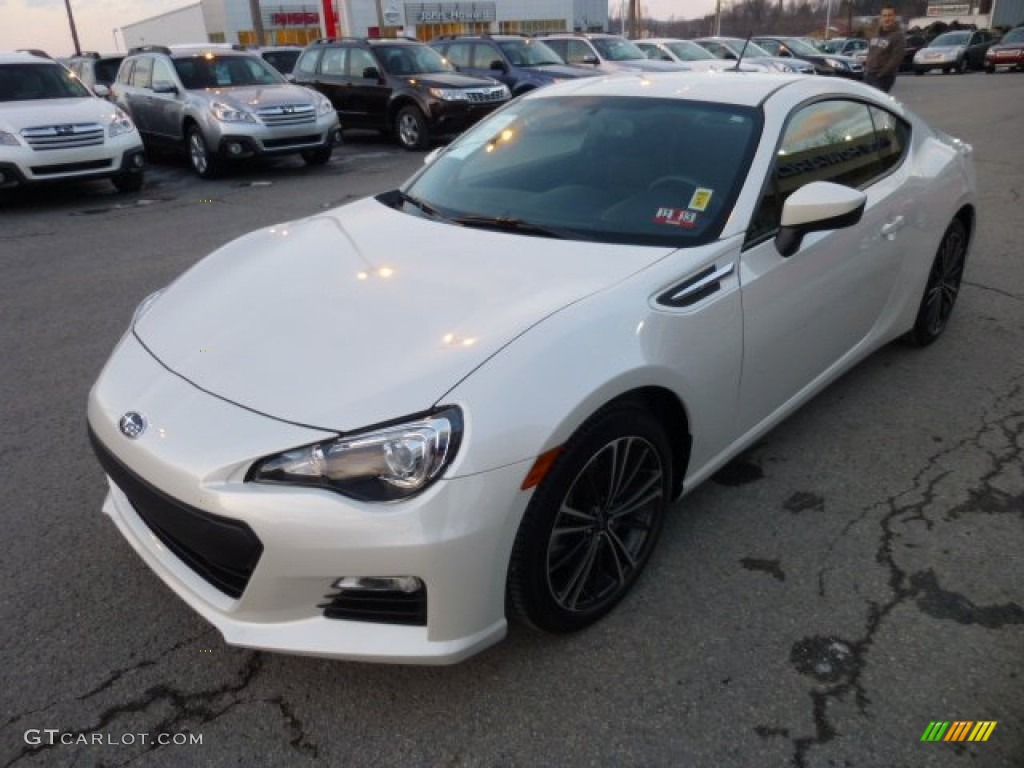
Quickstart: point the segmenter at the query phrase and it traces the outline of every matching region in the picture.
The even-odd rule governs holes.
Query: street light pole
[[[74,46],[75,55],[80,55],[81,51],[75,23],[70,2],[70,0],[65,0],[65,4]]]

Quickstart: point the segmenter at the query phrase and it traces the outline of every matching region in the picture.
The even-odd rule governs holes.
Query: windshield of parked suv
[[[563,95],[521,100],[499,111],[464,133],[405,186],[402,198],[391,203],[410,214],[431,217],[464,226],[490,228],[522,234],[593,241],[677,246],[700,244],[718,237],[747,171],[760,131],[760,114],[756,109],[671,99]]]
[[[971,33],[968,31],[956,31],[942,34],[933,39],[929,47],[954,46],[962,46],[968,43]]]
[[[666,43],[665,46],[667,48],[681,60],[688,61],[694,61],[714,59],[717,58],[700,46],[690,41],[675,41]]]
[[[522,40],[500,41],[499,46],[513,66],[532,66],[561,65],[565,63],[556,52],[540,40]]]
[[[221,56],[211,53],[205,53],[190,57],[173,59],[174,66],[185,89],[214,89],[228,87],[279,84],[285,82],[282,76],[261,58],[254,56]]]
[[[821,52],[813,46],[798,38],[786,38],[782,40],[795,56],[819,56]]]
[[[719,58],[736,59],[743,50],[743,58],[762,57],[773,57],[770,53],[753,42],[728,39],[730,40],[702,40],[698,42]]]
[[[91,93],[70,71],[55,63],[40,63],[10,64],[0,65],[0,102],[65,98],[92,97]]]
[[[633,43],[623,38],[615,37],[594,38],[590,41],[604,59],[611,61],[626,61],[647,58],[643,51]]]
[[[395,75],[404,75],[423,74],[458,71],[437,51],[426,45],[408,44],[410,45],[379,46],[375,48],[376,55],[387,73]]]

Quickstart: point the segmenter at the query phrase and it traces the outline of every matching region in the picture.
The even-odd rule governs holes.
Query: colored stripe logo
[[[920,738],[922,742],[935,742],[939,741],[956,742],[968,741],[973,742],[988,741],[998,721],[931,721]]]

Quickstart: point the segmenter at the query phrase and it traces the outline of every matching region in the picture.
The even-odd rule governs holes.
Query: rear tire
[[[904,337],[911,344],[922,347],[929,345],[939,338],[946,329],[958,295],[964,271],[968,240],[967,230],[961,219],[957,218],[951,222],[944,235],[930,269],[914,326]]]
[[[661,424],[640,404],[622,402],[597,413],[574,434],[536,491],[526,510],[516,538],[510,562],[508,580],[508,603],[509,611],[537,629],[561,634],[585,628],[607,614],[632,588],[649,559],[662,528],[671,497],[671,450]]]

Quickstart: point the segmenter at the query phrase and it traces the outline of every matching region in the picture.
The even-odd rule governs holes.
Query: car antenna
[[[736,71],[740,71],[740,65],[746,49],[750,41],[752,36],[752,32],[748,32],[748,34],[745,39],[738,58],[737,59],[734,69]]]

